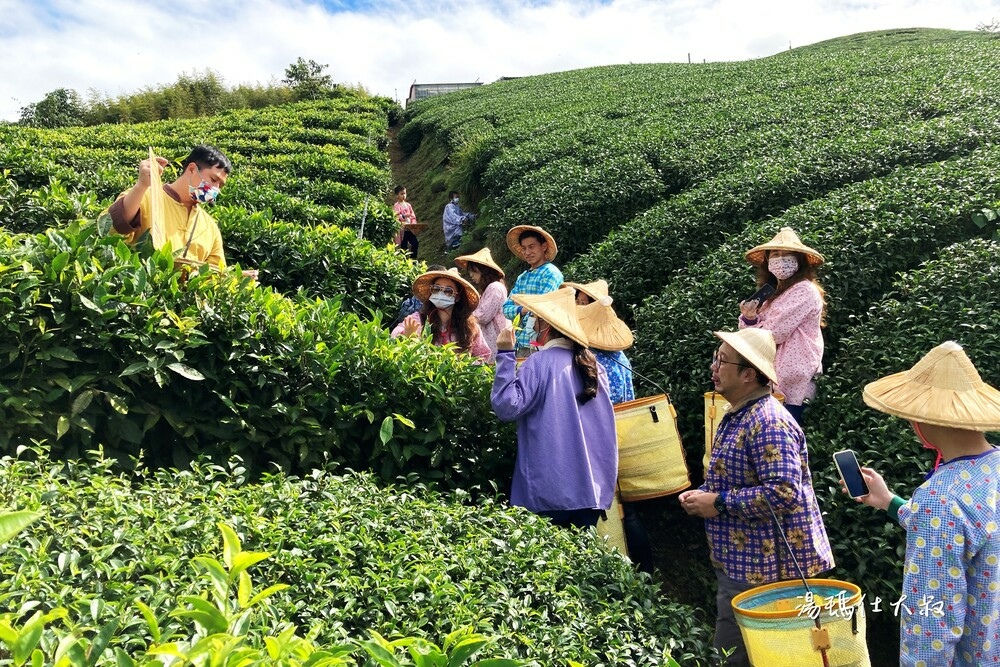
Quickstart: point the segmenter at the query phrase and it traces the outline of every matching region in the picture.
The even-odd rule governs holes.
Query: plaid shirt
[[[528,270],[519,275],[509,295],[522,294],[544,294],[557,290],[562,284],[564,279],[560,270],[549,261],[536,268]],[[534,332],[522,321],[519,329],[516,333],[516,347],[527,347],[534,338]],[[504,316],[509,320],[513,320],[523,309],[514,303],[509,296],[503,306]]]
[[[795,567],[777,531],[764,498],[765,493],[771,504],[798,562],[806,576],[813,576],[833,567],[834,563],[830,546],[811,482],[805,438],[801,429],[777,400],[770,396],[764,396],[729,411],[722,417],[714,443],[710,464],[702,490],[724,494],[728,514],[706,519],[706,529],[713,565],[719,567],[733,580],[756,585],[797,578]]]

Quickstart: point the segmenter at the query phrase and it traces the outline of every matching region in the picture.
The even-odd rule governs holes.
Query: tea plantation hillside
[[[126,465],[182,465],[202,454],[224,461],[237,454],[255,474],[273,468],[304,472],[327,463],[374,471],[389,481],[401,476],[471,490],[503,487],[509,477],[514,435],[492,417],[489,406],[490,373],[464,356],[414,340],[390,341],[384,320],[393,318],[419,267],[386,244],[397,224],[385,200],[389,182],[386,130],[393,108],[384,100],[345,91],[339,98],[191,120],[53,130],[0,126],[0,316],[5,334],[0,345],[0,450],[10,452],[36,441],[48,441],[57,455],[82,456],[99,446]],[[120,192],[131,186],[148,146],[177,161],[197,142],[213,142],[231,157],[235,168],[222,194],[223,205],[214,208],[230,260],[261,269],[260,287],[232,272],[215,276],[205,270],[185,282],[167,252],[127,248],[117,236],[101,237],[92,221]]]
[[[864,382],[911,366],[924,351],[950,338],[964,344],[987,382],[1000,385],[1000,334],[996,326],[996,295],[1000,282],[996,213],[1000,200],[1000,41],[984,34],[912,29],[856,35],[749,62],[609,66],[506,81],[419,102],[407,109],[398,137],[411,162],[434,165],[424,183],[408,185],[415,198],[456,187],[483,213],[475,229],[463,237],[463,254],[488,244],[509,269],[520,270],[502,243],[506,230],[517,224],[540,224],[553,233],[561,250],[556,260],[570,281],[608,279],[617,309],[636,329],[636,345],[629,353],[636,369],[673,394],[691,467],[698,478],[703,450],[703,392],[710,389],[708,363],[716,342],[710,331],[737,328],[738,301],[753,292],[754,276],[742,253],[789,225],[828,258],[820,276],[827,291],[826,370],[806,426],[815,481],[840,567],[836,574],[860,584],[873,595],[892,600],[901,583],[902,533],[840,498],[830,453],[851,445],[906,495],[921,482],[929,462],[903,424],[869,411],[859,399]],[[688,581],[711,581],[700,522],[688,520],[671,500],[645,508],[662,570],[687,576],[665,578],[669,589],[684,590]],[[869,639],[878,634],[885,661],[891,662],[897,620],[889,613],[871,619]],[[639,394],[657,393],[653,386],[640,381]],[[421,246],[428,260],[442,248]]]

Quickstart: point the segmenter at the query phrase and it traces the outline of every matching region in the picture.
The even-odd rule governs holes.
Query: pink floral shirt
[[[482,335],[491,351],[489,360],[491,364],[497,355],[496,340],[499,333],[504,327],[507,321],[503,312],[503,305],[507,298],[507,289],[502,281],[496,281],[489,284],[482,293],[477,309],[473,313],[480,324]]]
[[[777,346],[775,369],[778,380],[778,390],[784,395],[786,404],[799,405],[816,394],[814,377],[822,373],[822,360],[824,345],[820,325],[823,306],[822,296],[814,283],[806,279],[795,284],[759,309],[757,322],[751,324],[740,316],[739,328],[761,328],[771,331]]]
[[[417,219],[410,203],[403,200],[403,202],[395,202],[392,206],[398,220],[402,223],[394,239],[394,244],[401,245],[404,229],[403,224],[410,224],[417,223]]]
[[[476,338],[472,342],[470,346],[469,353],[487,363],[491,357],[491,352],[489,347],[484,339],[482,328],[479,326]],[[393,339],[402,335],[407,321],[415,321],[418,325],[417,336],[422,335],[424,326],[420,321],[420,313],[418,312],[408,316],[399,324],[395,327],[391,333]],[[457,339],[454,331],[450,329],[445,336],[443,332],[436,332],[432,341],[434,345],[442,346],[448,343],[457,343]]]

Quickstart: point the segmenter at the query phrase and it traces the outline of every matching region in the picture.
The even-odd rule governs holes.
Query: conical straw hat
[[[953,341],[947,341],[931,350],[910,369],[869,383],[863,390],[863,398],[866,404],[877,410],[912,421],[940,426],[979,431],[1000,431],[1000,391],[983,382],[978,372],[960,345]]]
[[[776,353],[776,346],[773,336],[770,331],[760,328],[748,328],[735,332],[716,331],[714,335],[727,343],[749,363],[773,382],[777,384],[777,376],[774,364]]]
[[[789,227],[783,227],[771,241],[757,246],[748,251],[745,256],[750,263],[756,266],[764,265],[765,252],[773,250],[783,250],[804,253],[810,265],[815,267],[823,264],[825,259],[818,251],[802,243],[797,234]]]
[[[430,271],[420,275],[414,282],[412,286],[413,294],[423,302],[428,302],[432,285],[437,278],[446,278],[455,281],[465,293],[470,309],[474,310],[479,304],[479,294],[473,286],[459,274],[458,269],[454,267],[445,271],[440,270]]]
[[[574,291],[565,287],[554,291],[539,295],[517,294],[510,295],[513,302],[523,307],[548,323],[554,328],[569,338],[586,347],[591,345],[578,319],[576,308]]]
[[[572,282],[564,282],[562,286],[571,287],[586,294],[594,301],[598,301],[603,297],[609,297],[609,287],[607,282],[600,278],[599,280],[583,284]]]
[[[490,268],[498,272],[502,279],[505,275],[503,269],[497,265],[493,259],[489,248],[484,248],[471,255],[465,255],[454,258],[455,264],[463,270],[467,270],[467,266],[468,262],[476,263]]]
[[[610,296],[606,296],[586,305],[577,305],[577,313],[579,321],[590,343],[590,347],[598,350],[614,352],[627,349],[632,346],[634,339],[633,334],[627,325],[618,318],[611,306],[612,300]]]
[[[545,260],[550,262],[554,259],[558,252],[558,248],[553,236],[540,227],[528,225],[520,225],[514,227],[509,230],[506,236],[506,240],[508,247],[515,256],[523,260],[521,252],[519,237],[523,232],[531,230],[541,234],[547,242],[547,246],[545,256]]]

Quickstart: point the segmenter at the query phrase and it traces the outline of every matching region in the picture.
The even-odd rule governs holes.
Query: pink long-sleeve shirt
[[[485,288],[480,298],[479,305],[473,313],[480,325],[483,338],[491,351],[490,362],[493,362],[497,354],[496,341],[499,332],[505,326],[507,321],[503,312],[503,305],[507,298],[507,289],[502,281],[494,281]]]
[[[748,323],[744,317],[739,317],[739,328],[760,328],[769,330],[773,335],[777,348],[775,363],[779,391],[784,394],[786,404],[799,405],[815,395],[816,387],[814,378],[822,372],[822,360],[824,344],[820,325],[823,307],[823,299],[816,285],[812,281],[804,280],[793,285],[780,295],[767,303],[759,310],[756,323]]]

